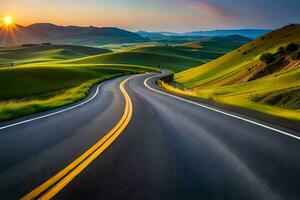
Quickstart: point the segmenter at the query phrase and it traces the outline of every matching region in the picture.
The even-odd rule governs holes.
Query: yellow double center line
[[[133,77],[126,79],[120,83],[120,89],[125,98],[125,107],[124,112],[120,120],[113,129],[109,132],[99,141],[74,161],[62,170],[42,184],[23,197],[22,196],[21,200],[44,199],[50,199],[56,195],[59,192],[79,174],[100,155],[104,150],[108,148],[113,141],[121,134],[128,124],[132,116],[132,103],[130,98],[124,87],[125,83]]]

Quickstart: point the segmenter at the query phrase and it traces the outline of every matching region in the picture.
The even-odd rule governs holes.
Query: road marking
[[[125,99],[125,107],[124,112],[120,120],[111,131],[106,134],[105,136],[83,154],[65,168],[26,195],[20,200],[30,200],[38,198],[39,199],[51,199],[59,192],[79,174],[100,155],[104,150],[108,148],[113,141],[118,137],[127,126],[130,121],[132,116],[133,110],[132,102],[128,94],[125,89],[124,84],[129,80],[137,76],[135,76],[128,78],[121,82],[119,87]]]
[[[62,113],[73,109],[81,106],[89,102],[94,99],[97,95],[99,91],[99,89],[102,85],[104,83],[102,83],[98,85],[95,93],[90,99],[88,99],[85,101],[73,106],[51,113],[34,118],[33,118],[26,120],[18,122],[1,127],[0,126],[0,130],[6,129],[12,127],[23,124],[34,121],[45,118]]]
[[[149,89],[156,92],[167,96],[172,97],[177,99],[194,105],[210,110],[238,119],[264,128],[280,133],[298,140],[300,140],[300,137],[292,134],[275,128],[259,123],[242,117],[232,114],[225,112],[209,106],[198,103],[170,94],[167,93],[153,88],[148,85],[147,82],[151,79],[153,79],[161,75],[155,75],[144,80],[144,85]]]

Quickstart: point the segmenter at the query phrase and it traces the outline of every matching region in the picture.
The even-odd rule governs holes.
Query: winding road
[[[165,74],[143,74],[132,76],[121,77],[106,81],[100,85],[93,88],[86,100],[60,109],[39,113],[0,124],[0,199],[144,199],[256,199],[277,199],[300,200],[300,133],[290,131],[254,120],[244,116],[172,95],[160,90],[155,83],[156,79]]]

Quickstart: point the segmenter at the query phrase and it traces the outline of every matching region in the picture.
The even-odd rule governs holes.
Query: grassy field
[[[280,47],[286,45],[291,42],[299,42],[299,38],[300,30],[299,25],[292,26],[286,27],[270,33],[246,44],[239,48],[234,50],[227,54],[202,66],[197,67],[184,71],[180,73],[176,74],[176,81],[187,86],[192,87],[196,86],[198,87],[210,85],[215,86],[225,85],[228,81],[230,83],[236,80],[238,83],[238,79],[250,73],[248,70],[259,64],[259,57],[262,53],[267,52],[275,52]]]
[[[90,55],[105,53],[109,53],[109,50],[86,47],[54,45],[52,46],[16,47],[1,49],[0,59],[2,63],[9,62],[15,63],[14,67],[2,65],[0,69],[0,121],[11,119],[39,111],[51,109],[64,105],[70,104],[82,99],[87,95],[90,88],[94,84],[110,78],[127,74],[154,71],[153,69],[141,66],[133,65],[103,64],[90,63],[72,64],[64,64],[58,63],[58,61],[67,60]]]
[[[11,62],[12,64],[17,65],[28,63],[55,61],[65,59],[72,59],[87,56],[112,52],[110,50],[106,49],[97,48],[80,46],[62,45],[37,45],[35,46],[26,46],[28,47],[21,46],[17,46],[5,48],[0,48],[0,67],[11,66]]]
[[[300,25],[291,25],[275,31],[274,31],[251,42],[215,60],[204,65],[187,70],[176,74],[174,79],[181,88],[185,88],[185,91],[176,89],[175,91],[207,99],[212,99],[216,101],[239,106],[294,120],[300,120],[300,73],[299,48],[293,52],[289,52],[287,46],[292,43],[300,45]],[[262,62],[261,57],[265,52],[276,57],[269,63]],[[164,86],[170,88],[170,86]]]
[[[139,66],[127,65],[78,65],[74,66],[60,65],[56,65],[52,64],[48,66],[44,65],[37,66],[32,64],[11,69],[4,68],[0,69],[0,82],[4,84],[0,84],[0,121],[3,121],[36,112],[55,108],[75,102],[84,98],[88,93],[91,86],[95,84],[114,77],[126,74],[154,71],[152,69]]]
[[[135,65],[146,66],[156,68],[166,68],[176,72],[178,72],[196,65],[203,64],[203,62],[199,60],[194,59],[175,56],[170,55],[166,55],[154,53],[138,52],[129,52],[119,52],[100,55],[91,56],[72,60],[66,61],[61,62],[61,64],[82,64],[86,63],[95,64],[99,63],[104,64],[126,64],[124,65],[131,64]]]
[[[132,73],[140,73],[153,71],[158,68],[167,68],[173,71],[178,72],[188,69],[193,66],[201,65],[215,58],[219,57],[236,45],[241,46],[240,41],[232,42],[231,47],[225,47],[226,42],[217,38],[207,41],[199,42],[179,43],[168,45],[156,43],[121,45],[112,45],[112,50],[108,50],[111,46],[107,45],[103,48],[63,45],[47,45],[19,46],[4,48],[0,48],[0,121],[6,120],[36,112],[50,109],[75,102],[85,97],[93,84],[114,77]]]
[[[129,45],[121,45],[117,46],[113,45],[111,47],[115,52],[104,54],[85,57],[62,62],[62,63],[77,64],[85,63],[120,64],[131,64],[159,68],[165,68],[177,72],[183,71],[192,67],[202,65],[225,54],[226,53],[240,46],[248,40],[238,36],[230,36],[232,37],[217,38],[213,38],[203,41],[196,41],[184,43],[173,43],[169,44],[161,43],[152,43]],[[107,44],[105,47],[110,48]]]

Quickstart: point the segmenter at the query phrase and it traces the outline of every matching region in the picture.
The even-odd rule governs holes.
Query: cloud
[[[224,17],[228,21],[232,22],[232,26],[248,27],[246,26],[255,27],[276,27],[285,25],[291,23],[300,23],[300,11],[299,13],[300,1],[298,0],[288,0],[290,1],[282,0],[219,0],[175,0],[182,5],[190,5],[196,7],[198,4],[200,8],[206,9],[212,13],[215,13],[217,17]]]
[[[179,6],[185,9],[185,12],[190,16],[190,20],[192,20],[195,24],[198,23],[196,26],[199,28],[208,29],[216,28],[233,27],[237,24],[239,23],[239,18],[236,18],[234,14],[233,16],[232,10],[224,7],[216,3],[204,1],[188,0],[175,0],[175,3]]]

